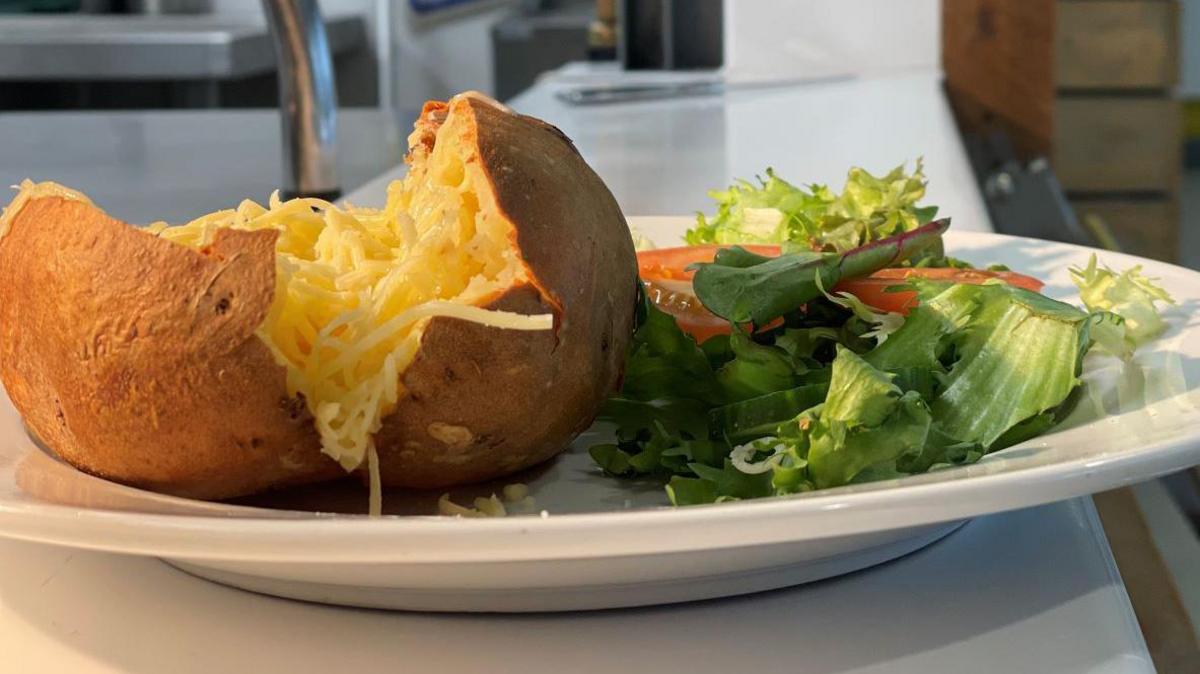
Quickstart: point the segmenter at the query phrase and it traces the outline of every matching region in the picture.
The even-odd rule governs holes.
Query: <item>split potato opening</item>
[[[264,206],[249,200],[176,227],[160,223],[138,230],[107,217],[78,193],[50,183],[26,183],[0,220],[0,281],[10,288],[0,310],[0,377],[29,426],[65,459],[92,473],[170,493],[218,499],[333,476],[323,452],[348,472],[369,466],[382,484],[431,488],[490,479],[524,468],[555,454],[589,424],[618,379],[633,318],[637,267],[628,230],[613,198],[560,131],[484,100],[466,96],[427,105],[410,138],[409,173],[390,187],[383,208],[274,197]],[[79,362],[78,345],[120,325],[124,332],[115,347]],[[222,348],[194,337],[209,329],[224,336]],[[49,307],[73,304],[74,324]],[[53,270],[35,251],[58,250]],[[257,395],[244,391],[246,382],[262,380]],[[174,334],[163,323],[197,326]],[[255,265],[273,273],[248,274],[238,270]],[[224,381],[241,372],[241,391]],[[90,284],[97,297],[80,300]]]

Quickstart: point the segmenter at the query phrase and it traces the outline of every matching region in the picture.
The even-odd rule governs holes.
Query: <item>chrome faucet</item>
[[[336,121],[337,105],[332,60],[325,29],[316,0],[262,0],[277,52],[284,172],[283,197],[308,196],[332,199],[340,195],[336,158]]]

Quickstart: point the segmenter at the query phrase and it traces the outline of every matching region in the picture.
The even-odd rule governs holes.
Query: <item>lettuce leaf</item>
[[[907,284],[918,289],[919,304],[911,310],[901,326],[891,334],[889,339],[866,354],[865,359],[876,368],[887,371],[909,370],[944,371],[941,358],[947,345],[945,338],[966,326],[979,305],[978,292],[973,286],[914,282]]]
[[[1109,312],[1121,318],[1121,322],[1108,321],[1097,325],[1100,347],[1114,354],[1127,359],[1135,348],[1160,335],[1167,327],[1154,302],[1175,303],[1172,297],[1161,287],[1141,273],[1141,264],[1118,273],[1106,266],[1099,265],[1094,253],[1085,268],[1072,267],[1069,271],[1085,306],[1092,312]],[[1115,333],[1121,333],[1122,340],[1115,340]]]
[[[1002,284],[958,287],[975,294],[978,306],[964,329],[951,335],[956,360],[944,378],[944,388],[930,406],[938,430],[954,443],[976,443],[988,451],[1000,447],[998,441],[1013,427],[1041,414],[1051,412],[1063,404],[1078,385],[1083,356],[1090,342],[1089,331],[1092,321],[1088,314],[1072,306],[1026,290]]]
[[[826,186],[814,184],[806,187],[797,187],[780,178],[770,169],[754,183],[740,180],[727,190],[709,192],[717,205],[717,214],[710,219],[700,214],[695,228],[687,232],[686,239],[689,245],[708,243],[774,243],[791,244],[798,249],[846,251],[876,240],[914,229],[933,220],[937,207],[919,207],[915,204],[925,196],[926,181],[922,162],[919,158],[911,175],[902,164],[879,178],[858,167],[850,169],[841,194],[836,194]]]
[[[734,328],[728,341],[735,358],[725,363],[716,373],[716,379],[727,401],[736,402],[792,388],[800,383],[797,379],[797,370],[790,355],[783,349],[777,346],[758,344],[740,328]]]
[[[823,296],[822,288],[830,288],[841,279],[865,275],[903,260],[941,241],[941,235],[949,226],[949,220],[940,220],[840,253],[816,254],[810,251],[786,254],[771,258],[754,255],[738,247],[719,250],[712,262],[693,265],[696,271],[693,281],[696,294],[703,305],[713,313],[736,323],[751,322],[759,326],[795,310],[805,303]]]
[[[771,474],[772,493],[783,494],[847,484],[868,468],[895,473],[896,461],[907,455],[920,453],[925,444],[931,421],[930,411],[917,392],[904,392],[893,383],[890,376],[874,368],[850,350],[839,346],[832,368],[828,392],[823,401],[779,425],[775,433],[732,449],[728,467],[747,475]],[[699,471],[700,477],[713,483],[713,493],[719,496],[735,496],[712,471]]]
[[[904,455],[920,451],[924,445],[931,421],[929,409],[915,392],[902,392],[886,374],[874,368],[848,349],[840,349],[834,363],[829,393],[823,405],[805,412],[796,422],[808,447],[806,457],[810,478],[817,489],[848,484],[862,471],[878,464],[892,464]]]
[[[748,449],[752,455],[766,453],[758,465],[769,465],[776,493],[788,493],[815,488],[825,488],[847,484],[863,471],[874,466],[894,467],[896,461],[904,455],[921,452],[930,426],[930,411],[916,392],[904,392],[892,382],[890,376],[874,368],[850,350],[840,346],[833,364],[829,391],[824,401],[778,427],[777,435],[733,450],[735,457]],[[756,464],[738,460],[734,465],[744,472],[757,473]]]
[[[648,401],[663,398],[677,398],[682,391],[687,393],[685,397],[702,401],[719,402],[722,398],[714,373],[707,357],[691,336],[683,332],[672,317],[659,309],[642,292],[642,305],[638,308],[642,321],[633,335],[627,356],[621,396],[635,400]]]
[[[904,316],[898,313],[877,311],[852,294],[844,291],[836,291],[831,293],[822,286],[819,274],[814,279],[818,288],[828,301],[849,311],[857,318],[870,327],[862,336],[866,340],[875,340],[877,344],[882,344],[887,341],[888,337],[902,326],[905,320]]]

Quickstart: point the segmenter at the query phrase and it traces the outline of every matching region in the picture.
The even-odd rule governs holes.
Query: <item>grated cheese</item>
[[[438,130],[433,152],[415,151],[408,176],[389,185],[383,209],[334,204],[310,197],[283,201],[276,190],[265,207],[247,198],[235,207],[209,214],[177,227],[156,221],[144,230],[172,242],[198,249],[211,245],[218,228],[278,231],[276,246],[276,285],[272,305],[257,333],[278,363],[286,368],[289,395],[302,394],[320,435],[322,450],[349,471],[368,464],[371,515],[381,512],[380,460],[372,438],[404,393],[400,376],[416,356],[425,326],[434,317],[449,317],[507,330],[553,330],[553,314],[531,316],[478,307],[512,286],[535,282],[512,243],[516,235],[510,222],[500,214],[491,185],[471,147],[461,147],[461,138],[470,137],[450,114]],[[85,195],[52,182],[35,183],[25,179],[10,205],[0,214],[0,238],[30,199],[54,196],[91,203]],[[495,497],[478,500],[473,512],[504,515],[504,504]]]
[[[473,503],[474,507],[470,508],[458,504],[452,501],[448,493],[444,493],[437,501],[438,515],[473,518],[492,517],[505,517],[507,513],[502,502],[493,493],[489,498],[479,497],[475,498]]]
[[[258,333],[279,363],[287,367],[289,392],[303,394],[321,438],[323,451],[349,471],[375,460],[372,438],[404,392],[398,377],[416,356],[423,330],[432,317],[450,317],[509,330],[552,330],[553,315],[530,316],[476,307],[511,286],[530,281],[527,269],[512,246],[513,226],[499,214],[485,176],[455,143],[459,132],[450,118],[441,126],[433,152],[412,167],[407,177],[388,186],[386,205],[381,209],[336,205],[320,199],[302,198],[282,201],[276,191],[264,207],[250,200],[175,228],[156,223],[148,229],[165,239],[200,249],[211,243],[217,229],[278,230],[276,299]]]
[[[382,488],[378,453],[373,443],[368,444],[367,452],[369,491],[368,514],[372,517],[377,517],[382,515]]]

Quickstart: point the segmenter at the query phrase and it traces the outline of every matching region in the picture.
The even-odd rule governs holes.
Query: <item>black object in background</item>
[[[1024,163],[1019,160],[1008,135],[1000,130],[963,133],[964,144],[994,228],[999,233],[1117,250],[1115,240],[1102,223],[1093,223],[1089,228],[1080,223],[1047,159],[1040,156]]]
[[[622,0],[618,18],[620,30],[618,53],[625,68],[632,70],[652,69],[657,70],[714,69],[723,64],[723,0]]]

